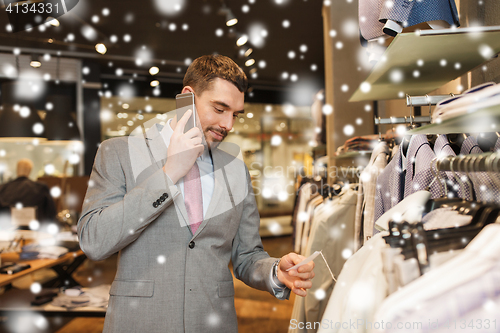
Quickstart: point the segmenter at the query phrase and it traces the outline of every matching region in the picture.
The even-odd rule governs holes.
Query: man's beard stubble
[[[227,137],[228,133],[229,132],[225,130],[217,127],[210,126],[206,128],[205,133],[205,138],[209,137],[213,137],[207,132],[211,131],[215,132],[223,136],[222,140],[218,141],[214,141],[208,142],[208,140],[206,140],[210,147],[210,148],[214,148]]]

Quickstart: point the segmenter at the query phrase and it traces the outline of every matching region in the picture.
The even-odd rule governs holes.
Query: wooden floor
[[[242,282],[235,279],[235,305],[238,318],[239,333],[276,333],[287,332],[293,306],[294,295],[292,295],[289,301],[279,301],[267,292],[258,291],[247,286]],[[27,321],[37,322],[32,318],[9,318],[0,323],[0,333],[24,333],[54,332],[59,333],[95,333],[102,332],[104,322],[104,318],[78,318],[74,319],[60,318],[38,319],[43,325],[28,325]],[[88,260],[74,274],[75,279],[84,286],[95,286],[105,283],[111,283],[113,279],[116,265],[116,256],[101,262],[92,262]],[[292,244],[291,237],[286,237],[263,238],[264,249],[273,257],[280,257],[292,251]]]

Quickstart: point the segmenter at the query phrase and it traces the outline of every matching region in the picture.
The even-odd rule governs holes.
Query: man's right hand
[[[179,121],[178,120],[172,134],[167,152],[167,160],[162,170],[167,174],[173,183],[176,184],[178,180],[185,176],[194,164],[197,158],[203,154],[204,146],[202,143],[202,133],[198,127],[195,127],[184,133],[185,126],[192,113],[192,110],[188,110]]]

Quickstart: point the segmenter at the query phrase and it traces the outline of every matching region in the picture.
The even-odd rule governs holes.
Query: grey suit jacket
[[[116,138],[102,142],[96,156],[78,228],[81,248],[91,260],[102,260],[118,252],[119,260],[115,279],[111,286],[109,303],[104,328],[106,332],[237,332],[237,320],[234,305],[234,286],[228,265],[231,258],[235,276],[250,286],[273,293],[270,278],[270,271],[275,260],[264,251],[258,231],[260,220],[248,172],[243,162],[232,154],[216,149],[212,150],[215,178],[214,193],[204,220],[193,236],[188,226],[183,197],[162,170],[167,154],[167,149],[159,132],[162,128],[156,124],[143,135],[140,128],[129,137]]]

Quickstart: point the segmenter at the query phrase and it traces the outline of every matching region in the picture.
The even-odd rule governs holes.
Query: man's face
[[[232,83],[223,79],[217,78],[211,83],[208,89],[204,91],[199,95],[195,95],[195,103],[199,122],[201,125],[207,143],[212,147],[224,140],[224,139],[232,128],[234,123],[238,116],[244,112],[244,93],[240,92]],[[191,87],[184,87],[183,92],[192,91]]]

